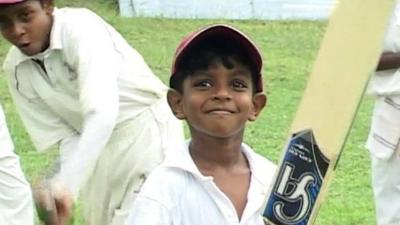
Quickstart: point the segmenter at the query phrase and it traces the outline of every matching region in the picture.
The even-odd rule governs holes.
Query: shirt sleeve
[[[0,222],[2,219],[8,223],[6,224],[15,225],[23,224],[30,225],[34,225],[33,206],[33,201],[30,186],[26,180],[21,168],[18,156],[13,152],[14,148],[6,124],[2,109],[0,106]]]
[[[130,213],[126,222],[125,225],[144,225],[142,224],[151,225],[173,225],[172,220],[166,207],[156,200],[143,196],[138,196],[135,200],[134,205],[131,209]]]
[[[182,192],[181,177],[175,173],[162,166],[158,166],[149,176],[143,185],[140,192],[135,200],[131,209],[130,209],[127,221],[124,225],[170,225],[179,224],[180,217],[178,207],[180,201],[179,197]]]
[[[76,132],[76,131],[63,122],[55,113],[51,111],[47,105],[42,101],[32,89],[31,85],[28,78],[30,76],[23,76],[28,74],[17,74],[17,66],[13,64],[14,58],[9,54],[4,64],[4,70],[7,80],[9,89],[18,113],[31,139],[37,150],[43,151],[56,144],[65,137],[69,136]]]
[[[79,18],[79,24],[75,24],[77,18],[71,18],[71,23],[66,25],[63,36],[66,47],[65,49],[67,58],[73,59],[72,66],[76,69],[78,76],[80,101],[83,119],[83,125],[80,135],[71,139],[66,141],[70,144],[63,145],[61,152],[68,152],[68,155],[61,164],[61,170],[58,176],[60,181],[76,194],[79,188],[92,172],[97,159],[109,140],[116,124],[119,111],[118,78],[118,65],[121,56],[115,46],[107,24],[100,18],[89,11],[85,11],[82,18]]]

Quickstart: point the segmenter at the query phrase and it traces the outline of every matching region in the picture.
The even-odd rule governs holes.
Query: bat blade
[[[328,184],[345,143],[356,113],[369,79],[369,75],[373,72],[380,54],[384,33],[394,6],[394,0],[346,0],[340,2],[331,17],[312,71],[301,101],[291,126],[288,144],[284,150],[274,185],[268,198],[263,217],[267,224],[284,225],[310,225],[314,223]]]

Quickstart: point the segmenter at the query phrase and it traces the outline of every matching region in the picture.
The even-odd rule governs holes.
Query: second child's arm
[[[33,209],[34,211],[31,189],[24,175],[20,165],[19,158],[14,152],[14,146],[10,137],[3,112],[3,111],[0,105],[0,224],[15,224],[34,225],[34,220]]]
[[[66,36],[64,40],[67,46],[65,52],[67,59],[73,59],[69,62],[76,71],[78,75],[79,91],[79,97],[83,121],[81,132],[74,137],[70,137],[69,140],[64,140],[65,148],[60,150],[63,152],[68,152],[68,155],[61,164],[61,170],[58,177],[61,183],[67,186],[77,196],[80,187],[85,181],[93,170],[96,162],[110,138],[117,121],[119,110],[118,83],[117,82],[118,77],[117,73],[120,54],[116,51],[113,41],[104,22],[96,15],[89,13],[84,15],[86,17],[78,21],[71,22],[66,29],[70,35]]]
[[[394,69],[400,68],[400,52],[383,52],[381,56],[377,66],[376,71],[380,71]]]

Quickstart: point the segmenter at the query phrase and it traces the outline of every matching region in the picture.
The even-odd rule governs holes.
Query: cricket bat
[[[331,17],[311,74],[308,80],[306,88],[290,129],[290,135],[288,143],[284,150],[281,162],[275,178],[275,182],[268,198],[263,216],[266,224],[281,225],[310,225],[314,222],[339,158],[342,151],[370,76],[374,70],[381,52],[381,48],[384,35],[389,19],[394,7],[394,0],[340,0]]]

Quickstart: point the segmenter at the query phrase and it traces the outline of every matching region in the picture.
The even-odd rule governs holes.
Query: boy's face
[[[232,137],[238,134],[242,134],[246,122],[255,120],[259,113],[266,103],[266,97],[263,93],[253,94],[253,89],[251,73],[248,69],[240,64],[236,63],[232,69],[227,69],[221,63],[217,62],[210,65],[207,70],[199,70],[188,76],[183,82],[182,93],[173,90],[168,93],[168,101],[177,118],[186,120],[191,130],[192,137],[199,133],[215,137],[222,138]]]
[[[50,0],[45,0],[42,4],[37,0],[29,0],[17,4],[5,6],[0,6],[0,29],[4,38],[21,50],[26,55],[34,55],[43,51],[49,46],[50,35],[53,19],[52,14],[53,10],[53,6]]]

